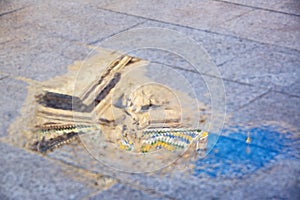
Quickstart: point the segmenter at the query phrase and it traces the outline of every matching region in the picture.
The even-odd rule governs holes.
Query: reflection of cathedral
[[[114,144],[121,150],[136,152],[150,152],[162,149],[173,151],[180,149],[185,149],[194,143],[197,149],[205,149],[207,141],[207,133],[196,129],[192,130],[184,127],[194,127],[192,120],[199,120],[196,116],[198,111],[193,107],[194,103],[192,98],[186,97],[184,93],[178,92],[165,85],[155,82],[145,75],[146,71],[144,66],[149,63],[130,56],[120,56],[115,60],[105,69],[98,76],[94,69],[99,67],[84,68],[83,72],[78,74],[75,80],[80,85],[72,92],[60,92],[65,90],[62,85],[60,91],[43,88],[45,91],[36,95],[36,100],[38,104],[37,114],[38,122],[35,127],[36,129],[37,137],[31,145],[31,149],[40,152],[45,153],[77,139],[81,135],[86,135],[86,133],[96,133],[102,137],[101,142],[106,142]],[[182,108],[182,102],[192,106]]]

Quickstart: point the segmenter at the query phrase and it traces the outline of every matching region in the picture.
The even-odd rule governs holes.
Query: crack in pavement
[[[145,17],[138,15],[133,14],[124,12],[116,11],[109,9],[101,7],[97,7],[97,9],[103,10],[106,11],[133,17],[144,19],[146,20],[155,22],[172,26],[177,26],[177,27],[189,29],[203,32],[211,34],[215,34],[217,35],[230,37],[236,39],[242,39],[246,41],[253,42],[260,44],[267,45],[271,45],[275,47],[285,48],[291,50],[295,51],[300,52],[300,50],[296,48],[279,45],[274,43],[270,43],[244,37],[237,36],[232,34],[228,34],[222,33],[216,31],[198,28],[192,27],[193,26],[184,25],[176,23],[164,21],[152,18]],[[299,18],[300,16],[300,15],[298,16]]]
[[[285,12],[272,9],[265,8],[261,7],[248,5],[239,3],[231,2],[224,0],[214,0],[212,1],[219,2],[220,2],[228,4],[235,5],[237,6],[250,8],[258,10],[266,11],[276,13],[284,14],[293,16],[300,17],[300,15],[299,14],[289,13]],[[273,4],[271,5],[275,5],[277,4]]]
[[[0,81],[5,79],[9,77],[8,75],[2,77],[1,76]]]
[[[255,46],[253,47],[252,47],[243,51],[241,51],[238,55],[238,56],[237,55],[233,55],[235,56],[231,58],[226,60],[216,66],[221,67],[226,64],[236,59],[237,57],[243,55],[247,53],[248,52],[250,52],[254,50],[259,48],[259,46]]]
[[[255,11],[255,9],[251,9],[247,11],[242,13],[227,20],[223,22],[217,23],[216,22],[215,27],[218,26],[223,25],[223,24],[237,19],[242,17],[243,16],[248,14],[254,11]]]
[[[246,107],[248,106],[259,99],[260,99],[268,94],[272,91],[270,88],[269,90],[257,96],[253,99],[244,104],[240,106],[232,112],[235,112],[241,110],[241,109]]]
[[[141,22],[139,22],[135,24],[124,29],[110,35],[100,39],[87,43],[89,45],[94,45],[107,39],[108,38],[112,37],[118,34],[125,32],[138,26],[143,24],[148,20],[144,20]]]
[[[201,73],[195,70],[190,69],[186,69],[181,67],[170,65],[164,63],[153,61],[150,62],[159,64],[164,65],[167,67],[184,71],[198,74],[210,77],[212,78],[221,79],[224,81],[225,81],[238,84],[241,85],[258,88],[259,89],[267,89],[268,91],[278,93],[289,96],[289,97],[293,97],[300,98],[300,95],[292,94],[290,94],[286,92],[271,88],[267,87],[260,86],[244,82],[241,82],[239,81],[226,78],[220,77],[206,73]]]
[[[203,73],[198,72],[197,70],[187,69],[180,67],[167,64],[159,62],[153,61],[151,61],[151,63],[155,63],[164,65],[168,67],[184,71],[198,74],[210,77],[212,78],[221,79],[228,82],[236,83],[238,84],[247,86],[260,88],[264,89],[268,89],[269,88],[261,87],[257,86],[252,84],[241,82],[234,80],[229,79],[217,76],[206,73],[205,72]]]
[[[20,8],[19,8],[9,11],[2,13],[0,13],[0,17],[4,17],[3,16],[11,14],[17,12],[26,8],[30,6],[25,6]]]

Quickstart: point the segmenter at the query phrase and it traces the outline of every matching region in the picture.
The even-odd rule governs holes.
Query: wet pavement
[[[300,154],[299,143],[300,63],[300,2],[296,0],[249,1],[237,0],[147,1],[122,0],[102,1],[54,1],[22,0],[16,1],[0,0],[0,88],[1,94],[0,123],[0,199],[37,199],[41,196],[46,199],[283,199],[300,199]],[[30,151],[7,141],[10,125],[20,116],[22,107],[31,106],[25,103],[28,84],[36,84],[66,73],[70,65],[79,60],[84,60],[91,51],[91,47],[100,46],[108,39],[134,29],[152,27],[174,30],[190,38],[206,51],[217,67],[219,74],[208,71],[197,72],[190,63],[186,62],[169,52],[159,51],[144,51],[134,52],[137,56],[160,64],[185,76],[197,94],[204,94],[203,80],[222,80],[224,85],[226,113],[223,130],[219,133],[212,132],[209,136],[208,155],[203,158],[200,151],[193,159],[175,164],[168,169],[146,174],[132,174],[111,169],[98,162],[82,147],[66,146],[45,156]],[[209,105],[209,95],[198,95],[199,100]],[[252,140],[247,143],[247,136]]]

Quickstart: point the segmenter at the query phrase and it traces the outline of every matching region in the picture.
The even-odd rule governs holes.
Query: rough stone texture
[[[168,199],[169,198],[164,198],[164,196],[163,195],[155,194],[148,194],[140,190],[134,189],[129,186],[124,185],[120,184],[116,184],[109,189],[93,196],[89,199],[94,200],[123,200],[128,199],[128,200],[132,199],[141,200],[156,200],[163,199],[161,200]]]
[[[195,69],[185,60],[169,52],[155,51],[144,51],[134,52],[140,57],[163,64],[168,68],[183,74],[195,89],[198,98],[209,104],[209,91],[204,87],[203,76],[210,80],[223,78],[225,91],[227,116],[224,128],[246,124],[258,127],[272,123],[285,127],[295,135],[293,158],[280,155],[275,158],[267,166],[263,166],[252,174],[238,178],[215,177],[202,175],[198,176],[185,169],[183,174],[178,170],[189,166],[190,162],[183,162],[182,166],[175,166],[173,171],[149,174],[129,174],[106,168],[93,158],[81,147],[74,145],[65,146],[45,157],[31,153],[13,146],[0,142],[0,199],[38,199],[42,197],[48,199],[205,199],[299,199],[300,178],[299,163],[299,109],[300,87],[299,79],[300,49],[299,21],[300,17],[299,1],[295,0],[250,0],[213,0],[165,1],[138,1],[104,0],[72,1],[0,0],[0,131],[0,138],[6,138],[9,125],[18,115],[26,97],[26,78],[43,81],[66,72],[67,66],[78,60],[83,60],[90,52],[90,47],[100,45],[102,41],[121,32],[135,28],[156,27],[172,29],[188,36],[205,49],[220,71],[220,76],[206,71],[195,73]],[[106,190],[95,183],[95,178],[87,173],[105,174],[113,177],[119,182]],[[213,157],[218,154],[216,149],[209,154]],[[218,158],[225,162],[228,157]],[[81,168],[80,172],[76,172],[75,168]]]
[[[195,43],[199,44],[199,48],[204,48],[204,49],[212,59],[216,65],[221,65],[225,62],[234,58],[246,52],[251,50],[256,47],[261,45],[258,43],[254,42],[237,37],[224,35],[213,33],[208,34],[206,31],[197,30],[190,28],[179,26],[173,25],[166,23],[161,23],[150,21],[148,21],[138,26],[138,28],[144,28],[150,27],[165,28],[173,30],[185,35],[189,39],[195,40]]]
[[[231,113],[236,111],[248,104],[268,91],[266,88],[254,87],[248,84],[242,84],[238,82],[232,81],[227,81],[223,81],[224,86],[224,90],[226,105],[226,112],[230,114]],[[210,91],[207,87],[205,80],[213,80],[218,78],[205,75],[201,75],[197,73],[178,69],[176,70],[180,73],[184,74],[184,77],[188,78],[190,85],[192,89],[191,91],[196,94],[195,96],[201,101],[210,106],[211,100],[211,93],[216,92],[213,90]]]
[[[300,130],[299,121],[300,116],[299,115],[299,101],[300,103],[299,97],[295,97],[280,93],[270,91],[261,96],[250,103],[244,106],[232,113],[232,118],[230,119],[231,123],[235,124],[240,123],[252,123],[257,124],[265,122],[265,123],[270,122],[276,122],[285,126],[295,128],[299,131]]]
[[[7,130],[10,124],[19,114],[21,108],[26,97],[27,92],[26,89],[26,85],[24,82],[18,81],[15,80],[10,77],[5,76],[7,75],[3,75],[0,79],[0,91],[1,95],[0,102],[1,107],[0,112],[0,117],[1,121],[0,126],[0,138],[6,136],[8,134]]]
[[[267,11],[259,10],[255,10],[232,20],[228,21],[213,29],[217,31],[228,34],[235,35],[261,42],[282,46],[287,47],[294,49],[300,50],[300,46],[299,42],[300,36],[299,30],[300,26],[300,16],[293,16],[280,13],[276,13]]]
[[[198,28],[208,30],[217,25],[252,10],[248,8],[228,4],[220,2],[205,0],[198,1],[194,0],[188,1],[176,1],[176,3],[172,2],[164,1],[157,1],[153,2],[142,0],[144,1],[134,1],[132,0],[128,2],[120,1],[115,1],[108,5],[103,7],[106,9],[134,15],[157,20],[170,22],[176,24]],[[153,7],[153,9],[148,9],[149,7]]]
[[[39,199],[41,196],[45,199],[81,199],[96,190],[87,185],[86,183],[82,183],[71,179],[64,170],[63,167],[54,162],[33,154],[25,152],[24,151],[0,142],[0,161],[1,165],[0,174],[1,177],[0,182],[0,195],[1,199]]]
[[[300,13],[299,10],[300,6],[300,2],[296,0],[289,0],[285,1],[277,0],[267,0],[263,1],[255,0],[248,1],[250,0],[215,0],[218,1],[234,3],[239,5],[248,6],[270,10],[274,12],[283,12],[287,14],[291,14],[298,15],[299,17]]]
[[[131,1],[129,6],[125,6],[126,3],[122,1],[115,1],[103,7],[102,8],[131,15],[147,18],[179,25],[186,26],[198,29],[207,30],[231,35],[256,41],[278,45],[300,50],[299,41],[299,23],[300,17],[296,15],[290,15],[278,12],[274,12],[273,10],[259,9],[261,6],[256,9],[250,6],[245,6],[245,2],[235,3],[229,3],[225,1],[214,1],[206,0],[204,1],[189,1],[187,4],[186,1],[178,1],[176,4],[167,2]],[[266,3],[268,7],[273,5],[277,2]],[[145,11],[149,6],[154,6],[153,9]],[[158,8],[162,7],[167,8],[163,10]],[[258,2],[251,2],[250,5]],[[258,3],[259,4],[265,5],[263,3]]]
[[[273,9],[278,11],[287,13],[296,15],[300,16],[300,9],[299,11],[300,6],[300,2],[296,0],[290,0],[288,1],[280,1],[280,3],[274,5],[273,8]]]
[[[0,53],[1,71],[17,76],[23,76],[40,81],[47,79],[56,75],[66,73],[67,69],[66,67],[77,60],[83,60],[91,50],[88,48],[88,44],[102,39],[122,30],[129,28],[136,25],[144,20],[105,11],[98,10],[94,7],[90,5],[83,5],[74,3],[58,4],[54,1],[45,3],[39,2],[7,15],[0,16],[0,29],[1,29],[0,38],[1,48]]]
[[[238,199],[299,199],[300,195],[299,189],[300,185],[300,179],[297,177],[300,173],[299,168],[297,162],[287,160],[281,161],[277,165],[267,172],[261,173],[256,174],[248,177],[236,185],[236,187],[226,192],[223,197],[225,199],[230,199],[234,197]],[[285,188],[285,191],[284,191],[280,188]]]
[[[264,46],[262,47],[255,48],[247,52],[232,60],[225,63],[219,67],[221,73],[223,78],[237,81],[239,82],[253,85],[257,87],[262,87],[271,88],[279,91],[286,92],[293,95],[299,95],[299,78],[300,72],[299,68],[300,58],[300,54],[298,51],[294,51],[286,49],[269,46]]]
[[[273,6],[283,1],[277,0],[267,0],[263,1],[255,0],[217,0],[215,1],[220,1],[225,2],[237,4],[243,6],[250,6],[254,7],[267,9],[271,9],[272,7]]]

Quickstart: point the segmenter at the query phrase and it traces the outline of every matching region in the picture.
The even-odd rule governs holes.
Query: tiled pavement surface
[[[0,126],[0,137],[6,137],[8,126],[18,115],[26,96],[26,84],[17,78],[22,77],[42,81],[67,72],[67,66],[78,60],[82,60],[89,52],[87,45],[101,45],[101,41],[120,32],[135,28],[152,27],[168,28],[187,35],[204,47],[220,71],[222,77],[216,77],[208,72],[201,75],[213,78],[223,78],[225,88],[227,117],[225,127],[250,123],[259,126],[265,122],[272,121],[291,127],[299,135],[300,70],[300,2],[296,0],[272,0],[264,1],[228,0],[150,1],[120,0],[56,1],[22,0],[16,1],[0,0],[0,89],[1,93]],[[228,199],[299,199],[300,183],[299,160],[279,160],[268,170],[264,170],[240,179],[209,179],[201,177],[176,177],[170,178],[123,174],[124,178],[114,177],[119,182],[106,190],[93,184],[94,178],[74,179],[64,173],[72,168],[72,163],[67,164],[19,149],[0,141],[0,199],[37,199],[41,196],[47,199],[181,199],[223,198]],[[184,64],[175,68],[186,72],[197,86],[197,79],[200,75],[187,69]],[[166,63],[168,58],[157,56],[153,58]],[[128,183],[125,179],[131,179],[134,183]]]

